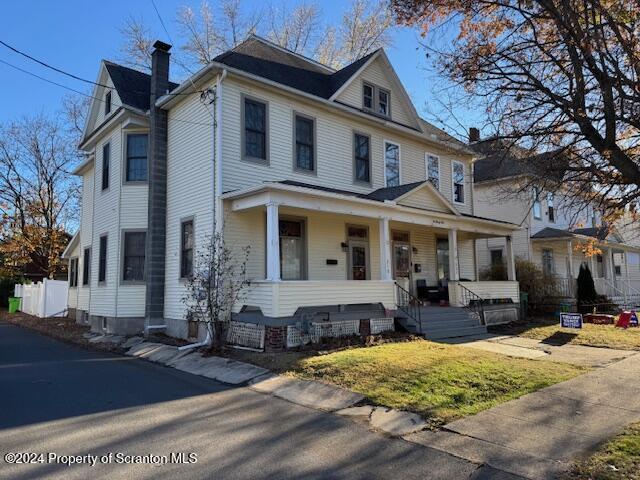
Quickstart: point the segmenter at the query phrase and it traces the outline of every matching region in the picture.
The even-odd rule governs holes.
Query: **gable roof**
[[[560,181],[564,174],[561,162],[563,151],[558,150],[540,153],[533,152],[499,139],[492,138],[469,144],[472,150],[485,156],[474,163],[474,183],[504,179],[523,175],[540,176],[553,180]]]
[[[105,67],[112,81],[120,99],[123,104],[146,112],[150,106],[150,91],[151,75],[105,60],[104,62]],[[169,81],[169,91],[173,90],[179,85]]]
[[[578,228],[571,230],[565,230],[547,227],[546,227],[530,237],[533,239],[552,239],[573,238],[579,236],[591,237],[601,241],[607,240],[613,243],[622,243],[617,233],[609,230],[608,228],[603,227]]]

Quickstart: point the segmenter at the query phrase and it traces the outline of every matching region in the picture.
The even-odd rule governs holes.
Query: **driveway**
[[[55,478],[219,478],[230,479],[269,478],[329,478],[512,479],[517,477],[433,449],[380,435],[348,419],[316,411],[244,388],[233,388],[214,381],[136,359],[80,349],[14,326],[0,323],[0,450],[3,456],[10,452],[31,452],[58,455],[33,458],[36,463],[17,465],[0,460],[2,477],[16,479]],[[64,455],[96,455],[96,465],[54,463]],[[172,453],[196,454],[197,462],[164,463]],[[77,462],[92,461],[90,457],[82,457]]]

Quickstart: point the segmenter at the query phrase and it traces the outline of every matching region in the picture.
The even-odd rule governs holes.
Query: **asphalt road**
[[[437,479],[504,479],[512,477],[441,452],[382,436],[351,420],[305,408],[243,388],[236,388],[141,360],[84,350],[18,327],[0,323],[0,454],[28,452],[41,455],[21,459],[33,463],[11,464],[0,458],[0,477],[21,480],[40,478],[88,479],[103,478],[149,479],[180,478],[249,479],[260,478]],[[81,456],[82,464],[66,465],[64,455]],[[184,453],[183,463],[171,463],[171,453]],[[189,454],[195,454],[197,461],[189,463]],[[93,461],[88,455],[99,457]]]

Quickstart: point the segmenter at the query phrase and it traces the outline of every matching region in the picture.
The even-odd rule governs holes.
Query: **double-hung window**
[[[123,273],[122,280],[126,282],[137,282],[144,281],[145,263],[145,254],[146,232],[142,231],[129,231],[124,233],[123,252]]]
[[[362,100],[363,109],[385,117],[390,117],[390,99],[391,95],[389,91],[376,85],[368,83],[363,83]]]
[[[180,267],[180,278],[190,278],[193,274],[193,260],[194,238],[194,225],[193,220],[187,220],[182,222],[181,227],[181,244]]]
[[[106,281],[107,258],[108,238],[105,234],[99,238],[99,254],[98,261],[99,259],[98,268],[98,282],[102,283]]]
[[[354,136],[354,175],[355,181],[370,183],[371,179],[370,164],[370,137],[366,135],[355,133]]]
[[[267,104],[250,98],[244,98],[243,115],[244,123],[243,127],[244,131],[244,158],[252,160],[267,161]]]
[[[105,116],[111,112],[112,102],[112,94],[110,90],[106,93],[105,98],[104,112]]]
[[[465,179],[464,164],[460,162],[454,161],[452,165],[453,175],[453,196],[454,202],[459,203],[465,203],[465,187],[464,189]]]
[[[426,154],[426,164],[427,178],[439,191],[440,187],[440,176],[439,161],[439,157],[430,154]]]
[[[148,138],[148,134],[129,134],[127,137],[126,162],[126,181],[131,182],[143,182],[147,180],[147,172],[148,164],[147,160]]]
[[[106,143],[103,147],[102,152],[102,190],[105,190],[109,188],[110,172],[110,143]]]
[[[400,146],[390,142],[385,142],[385,181],[387,187],[400,185]]]
[[[90,281],[90,276],[91,254],[91,249],[86,247],[83,251],[83,268],[82,281],[82,285],[89,285]]]
[[[542,216],[540,197],[540,190],[536,187],[534,187],[533,192],[534,197],[533,200],[533,205],[532,210],[534,219],[539,220],[541,220]]]
[[[295,169],[310,172],[315,172],[315,123],[313,119],[308,117],[296,114],[295,119],[294,133],[295,137],[294,153],[295,157]]]
[[[554,223],[555,223],[555,219],[554,198],[554,194],[550,191],[547,195],[548,218],[549,222]]]

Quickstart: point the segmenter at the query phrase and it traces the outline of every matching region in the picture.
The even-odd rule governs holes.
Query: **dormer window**
[[[390,91],[369,83],[363,83],[363,109],[381,116],[390,117]]]
[[[105,108],[104,112],[105,116],[110,113],[111,109],[111,105],[112,95],[111,91],[109,91],[106,93],[105,100]]]

